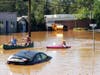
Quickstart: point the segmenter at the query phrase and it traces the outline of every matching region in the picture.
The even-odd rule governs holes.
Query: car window
[[[15,56],[26,58],[30,60],[32,60],[35,54],[35,52],[28,51],[24,51],[24,50],[20,52],[19,51],[16,55],[15,53]]]
[[[41,55],[41,59],[44,60],[47,58],[47,55],[46,55],[42,53],[39,55]]]
[[[34,60],[34,62],[38,62],[42,61],[40,54],[37,54]]]

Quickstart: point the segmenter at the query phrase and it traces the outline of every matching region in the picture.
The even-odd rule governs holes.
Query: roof
[[[44,16],[48,22],[49,19],[49,21],[52,20],[50,21],[61,20],[76,20],[76,19],[75,15],[77,14],[56,14],[52,15],[44,15]]]
[[[40,52],[26,50],[23,50],[19,52],[14,55],[27,58],[31,60],[37,53],[38,53]]]
[[[17,21],[21,20],[23,18],[27,20],[28,18],[28,16],[24,16],[20,17],[17,17]]]

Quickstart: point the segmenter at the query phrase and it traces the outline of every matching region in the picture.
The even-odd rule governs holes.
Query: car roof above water
[[[40,52],[26,50],[23,50],[13,55],[26,58],[31,59],[38,53]]]

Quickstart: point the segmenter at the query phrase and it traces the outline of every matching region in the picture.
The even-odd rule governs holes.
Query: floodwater
[[[0,49],[0,75],[100,75],[100,41],[100,33],[96,32],[95,33],[95,50],[93,50],[93,43],[92,36],[92,32],[84,31],[78,32],[68,31],[64,32],[62,31],[58,31],[56,32],[32,32],[32,37],[31,37],[34,42],[34,48],[29,48],[25,50],[36,50],[41,51],[48,54],[48,55],[52,56],[52,59],[48,62],[43,63],[35,65],[26,66],[12,65],[7,65],[6,63],[8,56],[17,52],[21,50],[20,49],[14,50],[4,51],[6,50]],[[49,45],[53,45],[60,44],[63,39],[67,41],[65,42],[72,47],[68,49],[46,49],[46,46]],[[10,35],[5,36],[5,35],[0,36],[0,45],[4,43],[10,42],[9,41],[11,37]],[[22,34],[17,33],[19,34],[14,34],[14,36],[18,39],[19,43],[24,42],[20,40],[24,37],[26,36]]]

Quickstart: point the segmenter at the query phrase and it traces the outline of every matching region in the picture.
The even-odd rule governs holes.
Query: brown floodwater
[[[32,32],[32,36],[31,38],[33,42],[34,40],[34,46],[33,48],[23,49],[19,49],[6,51],[2,49],[0,49],[0,75],[100,75],[100,37],[100,33],[96,32],[95,33],[95,52],[93,49],[93,43],[92,36],[92,32],[84,31],[78,32],[68,31],[62,32],[64,31],[58,31],[56,32]],[[43,63],[34,65],[27,66],[11,65],[7,65],[6,63],[8,56],[17,52],[21,50],[36,50],[41,51],[48,54],[48,55],[52,56],[52,59],[48,62]],[[65,42],[72,47],[68,49],[46,49],[46,46],[49,45],[59,45],[63,39],[67,41]],[[0,35],[0,45],[4,43],[8,43],[11,37],[10,35]],[[24,34],[18,33],[16,34],[12,34],[18,39],[18,43],[22,43],[23,41],[21,39],[26,36],[25,35],[26,33]]]

